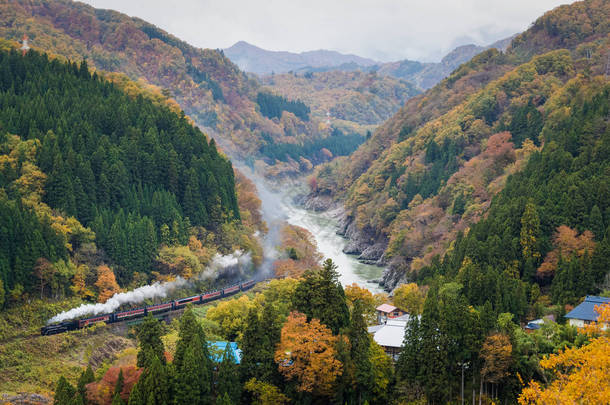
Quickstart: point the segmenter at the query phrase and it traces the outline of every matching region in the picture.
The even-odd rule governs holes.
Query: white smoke
[[[251,257],[250,253],[244,253],[238,249],[231,254],[223,256],[217,253],[211,262],[203,272],[188,280],[179,277],[171,282],[158,282],[137,288],[132,291],[115,294],[104,303],[86,304],[61,313],[50,319],[47,324],[89,316],[114,312],[123,305],[128,304],[135,304],[143,302],[148,299],[152,299],[165,298],[170,293],[176,290],[191,285],[193,281],[216,278],[228,272],[234,275],[249,267],[251,263]]]

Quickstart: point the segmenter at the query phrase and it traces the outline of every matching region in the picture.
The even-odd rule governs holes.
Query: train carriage
[[[165,303],[156,305],[152,305],[147,307],[147,312],[152,313],[158,313],[170,310],[172,309],[172,302],[168,302],[170,303]]]
[[[201,296],[202,300],[202,302],[207,302],[212,301],[216,299],[221,297],[222,293],[222,291],[218,290],[220,291],[216,291],[208,293],[207,293]]]
[[[231,287],[226,288],[223,290],[224,296],[225,296],[237,293],[239,290],[240,292],[240,286],[239,284]]]
[[[195,296],[185,298],[175,301],[175,307],[182,307],[190,303],[198,304],[201,303],[201,298],[200,294]]]
[[[119,320],[125,319],[142,316],[145,315],[146,309],[147,308],[137,308],[139,309],[130,310],[116,313],[114,318],[118,321]]]
[[[111,313],[106,315],[89,318],[79,320],[78,327],[81,328],[94,324],[102,322],[107,322],[111,321],[112,317]]]

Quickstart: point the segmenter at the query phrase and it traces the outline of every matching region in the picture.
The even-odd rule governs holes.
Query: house
[[[583,302],[577,306],[571,311],[565,315],[565,318],[569,320],[569,324],[580,328],[597,321],[599,314],[596,312],[595,307],[605,304],[610,304],[610,297],[587,296]]]
[[[384,324],[376,325],[368,327],[368,332],[373,335],[375,342],[382,346],[386,354],[390,356],[394,361],[398,360],[403,344],[405,329],[410,316],[406,314],[398,317],[387,319]]]
[[[237,342],[217,341],[208,341],[208,347],[210,354],[211,359],[216,363],[222,362],[224,354],[226,350],[228,344],[235,360],[236,364],[240,364],[242,351],[238,347]]]
[[[555,318],[554,315],[548,315],[543,318],[538,319],[531,321],[530,321],[524,326],[524,330],[528,333],[534,332],[536,330],[541,329],[544,323],[547,322],[555,322]]]
[[[382,304],[376,308],[377,316],[377,323],[382,324],[386,323],[388,319],[393,319],[407,314],[406,312],[392,305],[388,304]]]

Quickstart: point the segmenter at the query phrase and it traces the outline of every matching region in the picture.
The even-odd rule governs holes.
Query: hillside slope
[[[333,121],[338,120],[349,122],[362,126],[372,126],[377,125],[389,118],[410,98],[418,93],[414,87],[406,82],[389,77],[382,77],[374,73],[331,71],[328,72],[312,73],[303,75],[285,74],[261,77],[261,81],[263,85],[290,99],[299,99],[306,103],[312,110],[312,117],[316,117],[320,120],[327,120],[327,111]]]
[[[569,107],[553,101],[583,75],[588,78],[581,86],[590,87],[589,81],[605,71],[608,48],[610,4],[599,0],[590,0],[558,8],[544,15],[527,31],[516,38],[505,54],[492,49],[478,55],[428,92],[412,99],[348,159],[339,160],[319,169],[314,182],[316,194],[343,198],[348,211],[344,232],[354,240],[349,250],[370,261],[390,262],[393,270],[386,273],[386,287],[391,288],[407,273],[425,266],[433,257],[449,248],[458,231],[465,231],[486,213],[493,196],[503,189],[508,176],[523,169],[532,155],[536,156],[541,147],[549,148],[549,140],[540,134],[550,133],[556,116]],[[554,226],[547,226],[546,237],[551,240]],[[603,136],[605,128],[596,128],[595,137]]]
[[[263,115],[256,101],[261,86],[254,80],[250,79],[220,51],[195,48],[147,22],[110,10],[100,10],[84,4],[68,0],[48,1],[2,0],[0,4],[0,36],[13,40],[20,40],[25,33],[30,37],[30,44],[33,48],[54,53],[78,61],[86,57],[89,66],[107,71],[124,73],[134,80],[144,80],[162,88],[165,94],[175,98],[188,115],[209,132],[228,153],[240,157],[261,156],[260,149],[270,143],[302,144],[307,139],[320,139],[328,137],[333,132],[319,129],[318,122],[300,118],[288,112],[275,119]]]

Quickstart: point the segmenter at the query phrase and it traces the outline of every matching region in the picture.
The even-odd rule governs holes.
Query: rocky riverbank
[[[385,236],[375,234],[372,229],[359,229],[356,224],[354,218],[348,214],[341,203],[333,200],[331,196],[309,195],[302,195],[295,199],[296,204],[308,210],[318,212],[326,212],[338,221],[337,234],[345,238],[348,242],[342,250],[345,254],[356,256],[361,263],[378,266],[384,268],[383,274],[376,282],[388,292],[392,291],[398,284],[405,282],[405,275],[409,263],[402,258],[396,258],[389,260],[385,255],[388,241]]]

